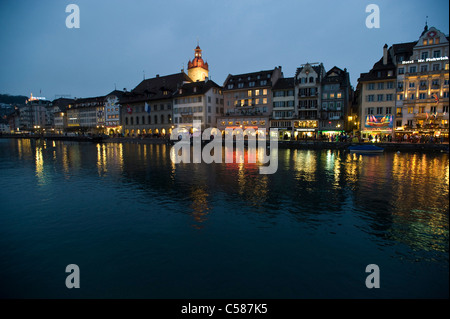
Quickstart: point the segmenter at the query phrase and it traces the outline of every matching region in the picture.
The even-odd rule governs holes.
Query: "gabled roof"
[[[120,103],[129,103],[147,101],[168,99],[172,98],[177,89],[187,82],[193,82],[183,71],[179,73],[173,74],[165,76],[156,76],[156,77],[144,80],[140,83],[130,92],[124,92],[120,99]]]
[[[197,95],[202,95],[204,94],[212,88],[214,87],[219,89],[223,89],[218,84],[211,80],[206,80],[208,81],[200,81],[189,83],[187,83],[183,85],[175,92],[173,96],[175,97],[179,97]]]
[[[229,74],[227,78],[224,83],[224,91],[229,90],[241,89],[250,88],[249,83],[251,82],[255,82],[255,85],[251,88],[258,87],[263,87],[272,86],[272,80],[271,80],[274,70],[263,70],[258,72],[247,73],[234,75]],[[266,79],[267,83],[263,85],[259,82]],[[233,89],[228,89],[228,85],[234,84]],[[238,83],[242,83],[242,88],[238,88]]]
[[[372,81],[390,79],[396,79],[396,66],[393,62],[392,56],[390,52],[391,52],[392,47],[388,50],[387,59],[387,63],[383,65],[383,56],[379,61],[375,63],[372,69],[367,73],[361,73],[358,80],[363,82],[368,81]],[[391,76],[388,75],[391,73]]]
[[[173,74],[165,76],[156,76],[156,77],[144,80],[139,84],[131,91],[134,93],[149,93],[155,95],[164,95],[161,93],[165,90],[171,91],[175,91],[179,85],[186,81],[187,82],[193,82],[183,71],[179,73]]]
[[[319,75],[320,75],[322,70],[323,66],[322,64],[318,65],[310,65],[311,68]],[[301,73],[306,66],[307,65],[297,68],[295,75],[295,78],[297,78],[298,74]]]

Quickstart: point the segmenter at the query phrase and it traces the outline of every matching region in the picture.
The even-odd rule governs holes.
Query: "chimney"
[[[158,74],[156,74],[156,78],[159,78],[160,75]]]
[[[388,46],[386,43],[383,48],[383,65],[386,65],[388,61]]]

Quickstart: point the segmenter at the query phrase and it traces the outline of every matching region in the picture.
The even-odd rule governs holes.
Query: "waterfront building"
[[[217,118],[217,127],[223,132],[226,128],[243,128],[241,129],[251,128],[255,130],[264,129],[268,132],[270,125],[270,120],[273,110],[272,88],[279,79],[284,77],[280,66],[270,70],[265,70],[257,72],[234,75],[229,74],[224,82],[223,90],[224,106],[224,115]]]
[[[48,120],[49,113],[48,109],[53,104],[49,101],[42,97],[35,97],[31,94],[29,98],[24,106],[20,107],[19,112],[20,119],[19,120],[19,130],[26,131],[41,131],[46,127]]]
[[[293,135],[293,122],[296,117],[295,102],[295,89],[294,76],[289,78],[279,78],[272,88],[273,100],[273,109],[270,121],[270,128],[278,128],[278,139],[291,139]]]
[[[173,94],[185,83],[193,82],[183,70],[179,73],[163,76],[156,75],[156,77],[144,80],[130,92],[125,91],[119,101],[121,112],[121,123],[123,132],[125,136],[155,135],[156,136],[170,134],[174,126],[173,119]]]
[[[397,65],[397,90],[395,131],[397,138],[401,138],[405,135],[412,135],[448,138],[449,121],[449,37],[434,27],[430,28],[426,25],[418,41],[394,45]]]
[[[321,87],[321,102],[319,105],[319,134],[328,136],[335,136],[345,132],[348,129],[346,123],[350,114],[350,102],[352,89],[350,83],[350,76],[346,69],[343,70],[335,66],[325,74],[322,80]]]
[[[121,106],[119,102],[121,97],[122,97],[124,92],[119,90],[115,90],[105,96],[105,107],[104,111],[105,115],[105,126],[106,130],[105,133],[109,135],[122,134],[122,129],[120,121],[121,110]]]
[[[82,98],[74,100],[73,104],[69,104],[67,108],[67,131],[84,133],[99,134],[104,132],[105,119],[104,114],[104,96],[98,96],[96,97]]]
[[[194,120],[199,120],[202,122],[201,129],[212,127],[216,127],[216,120],[218,116],[222,116],[224,111],[224,101],[222,91],[222,87],[206,77],[204,81],[200,81],[183,84],[174,94],[174,109],[173,107],[174,125],[182,132],[184,131],[192,133],[194,132],[193,123]]]
[[[59,98],[52,101],[52,117],[53,119],[52,128],[56,134],[63,134],[67,128],[67,114],[66,109],[67,109],[69,105],[74,103],[74,99],[64,98]]]
[[[362,140],[368,141],[388,139],[393,133],[393,125],[395,116],[396,76],[396,70],[395,59],[393,55],[393,48],[388,49],[388,44],[383,45],[383,56],[373,67],[368,73],[361,73],[360,78],[358,79],[359,115],[358,113],[360,132]]]
[[[322,63],[306,63],[297,68],[294,79],[295,85],[295,104],[297,107],[297,120],[294,121],[294,137],[299,139],[308,138],[314,138],[318,136],[319,124],[319,107],[321,98],[322,84],[321,86],[322,80],[326,74],[325,69]]]

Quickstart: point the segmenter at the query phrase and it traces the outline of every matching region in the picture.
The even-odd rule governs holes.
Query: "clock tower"
[[[195,51],[195,56],[193,60],[188,62],[188,76],[195,82],[200,81],[204,81],[207,76],[208,78],[209,71],[208,67],[208,63],[203,61],[202,56],[202,51],[199,46],[198,44],[197,46],[194,51]]]

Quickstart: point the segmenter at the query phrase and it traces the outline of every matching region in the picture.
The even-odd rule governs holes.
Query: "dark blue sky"
[[[70,94],[73,98],[103,95],[115,89],[133,89],[142,79],[144,70],[146,78],[178,72],[193,57],[198,38],[206,60],[209,64],[211,79],[222,85],[227,75],[257,71],[281,65],[285,77],[293,76],[297,67],[306,62],[323,62],[327,70],[334,66],[349,69],[353,87],[360,73],[368,71],[381,56],[383,45],[418,40],[427,16],[429,25],[449,34],[448,1],[364,0],[335,1],[315,0],[181,0],[151,1],[125,0],[91,1],[81,0],[59,1],[16,1],[0,0],[0,93],[41,95],[53,100],[56,94]],[[80,9],[80,29],[66,29],[66,6],[71,3],[77,4]],[[380,29],[366,29],[366,6],[372,3],[380,7]]]

